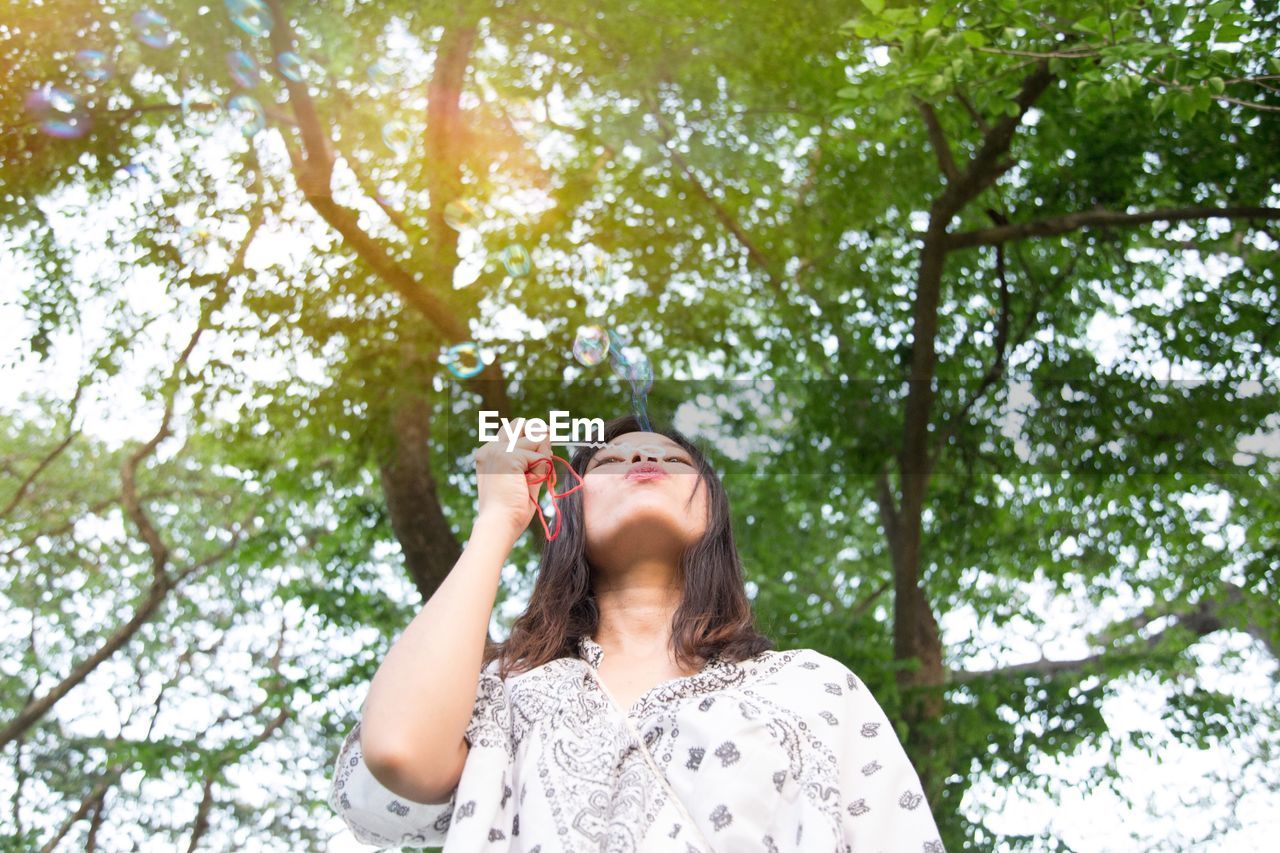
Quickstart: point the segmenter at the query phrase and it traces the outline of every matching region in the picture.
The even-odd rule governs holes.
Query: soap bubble
[[[579,326],[573,346],[573,355],[582,365],[590,367],[600,364],[608,355],[610,348],[608,335],[602,327],[593,325]]]
[[[453,375],[461,379],[471,378],[482,372],[485,366],[481,354],[479,345],[473,342],[465,342],[450,347],[441,355],[440,360]]]
[[[605,349],[614,375],[626,381],[630,387],[631,407],[645,429],[648,430],[648,418],[645,400],[653,385],[654,375],[652,366],[647,356],[638,347],[633,347],[612,328],[605,333],[607,342],[600,342],[597,346]],[[575,355],[578,346],[575,342]],[[603,355],[595,363],[603,359]]]
[[[35,90],[27,100],[28,107],[34,110],[44,110],[55,113],[69,113],[74,111],[78,106],[77,98],[70,92],[50,86]]]
[[[502,253],[502,262],[508,274],[514,277],[522,277],[528,275],[531,269],[531,259],[530,254],[526,248],[519,244],[513,244],[506,247]]]
[[[227,103],[227,110],[232,121],[241,131],[244,136],[251,137],[264,129],[266,121],[265,113],[260,103],[251,96],[244,94],[233,96]]]
[[[223,108],[214,96],[206,92],[192,89],[185,92],[181,102],[181,110],[184,122],[196,133],[202,136],[210,136],[224,117]]]
[[[164,15],[149,8],[144,8],[131,17],[137,40],[147,46],[160,49],[167,48],[174,42],[176,35],[169,25],[169,21]]]
[[[611,369],[615,376],[626,381],[630,385],[633,401],[643,411],[644,404],[643,399],[651,390],[654,378],[651,362],[642,350],[632,345],[611,328],[607,333],[608,337],[608,353]]]
[[[618,377],[624,379],[630,379],[629,368],[644,356],[638,348],[629,345],[617,346],[616,334],[610,342],[608,354],[612,371]]]
[[[398,156],[404,156],[413,148],[414,136],[408,125],[401,121],[388,121],[382,128],[382,138],[387,147]]]
[[[527,98],[518,98],[510,102],[509,113],[516,121],[544,123],[548,120],[545,103]]]
[[[219,255],[222,250],[221,243],[217,235],[208,224],[202,222],[191,226],[182,227],[179,231],[181,252],[184,259],[191,266],[204,269]]]
[[[479,211],[473,203],[459,198],[447,203],[444,209],[444,218],[447,225],[459,231],[475,227],[480,217]]]
[[[612,364],[614,374],[630,384],[633,395],[638,397],[647,395],[652,388],[654,377],[652,366],[647,356],[640,351],[632,355],[624,365],[616,360]]]
[[[207,257],[208,250],[216,245],[216,236],[211,228],[202,222],[191,226],[185,226],[179,229],[179,235],[185,251],[190,254],[202,258]]]
[[[30,92],[25,101],[25,107],[31,119],[37,123],[40,131],[55,138],[66,139],[79,138],[87,133],[91,125],[89,113],[80,106],[78,100],[71,92],[49,86]]]
[[[264,35],[271,31],[273,22],[270,12],[263,0],[224,0],[231,22],[248,34],[256,37]]]
[[[293,82],[303,82],[307,75],[306,65],[300,56],[293,52],[284,52],[277,56],[276,63],[279,73],[286,79]]]
[[[253,57],[245,51],[239,50],[227,53],[227,62],[230,73],[237,85],[244,88],[253,88],[260,81],[260,69]]]
[[[623,350],[628,344],[617,331],[609,328],[608,333],[610,354],[625,361]]]
[[[594,287],[602,287],[610,282],[612,269],[608,256],[602,252],[596,252],[589,258],[587,271],[588,283]]]
[[[200,224],[199,225],[185,226],[180,229],[180,233],[184,240],[194,245],[202,246],[208,244],[214,240],[214,234],[206,225]]]
[[[375,90],[382,91],[389,89],[397,73],[394,64],[384,59],[379,59],[370,64],[366,72],[369,81]]]
[[[109,78],[114,69],[110,58],[105,52],[94,49],[80,49],[75,55],[75,60],[85,79],[91,82],[102,82]]]

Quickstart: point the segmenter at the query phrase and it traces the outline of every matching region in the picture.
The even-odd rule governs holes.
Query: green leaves
[[[966,170],[1043,56],[1055,77],[1004,152],[1016,164],[945,225],[950,234],[1087,213],[1226,203],[1272,194],[1275,125],[1213,99],[1256,97],[1247,75],[1280,72],[1273,32],[1247,31],[1237,3],[1081,5],[1074,25],[1024,1],[854,4],[830,2],[795,3],[781,16],[774,2],[668,4],[641,24],[627,2],[593,5],[591,32],[552,21],[483,22],[479,51],[463,80],[468,159],[459,180],[496,210],[553,195],[555,212],[534,224],[496,213],[471,237],[481,278],[455,293],[452,265],[423,267],[422,287],[450,301],[464,323],[508,338],[494,353],[512,377],[560,376],[577,322],[603,313],[653,339],[656,370],[795,377],[799,391],[731,422],[742,435],[766,430],[778,410],[794,416],[775,450],[729,464],[735,528],[761,621],[781,644],[818,647],[854,664],[879,695],[896,702],[894,654],[893,564],[871,464],[897,459],[905,416],[896,381],[910,367],[923,244],[944,180],[919,102],[929,104],[958,169]],[[202,659],[176,690],[190,703],[210,669],[244,676],[223,688],[245,713],[269,683],[264,611],[289,614],[290,694],[318,706],[290,742],[333,740],[419,599],[389,517],[378,461],[392,444],[390,400],[431,385],[419,370],[439,345],[431,329],[301,198],[285,157],[258,163],[274,257],[239,280],[190,266],[173,237],[190,217],[241,223],[247,149],[211,166],[215,143],[181,149],[189,135],[166,109],[186,79],[218,83],[230,45],[190,38],[181,59],[115,81],[114,99],[156,106],[95,141],[46,141],[2,170],[12,194],[4,226],[33,348],[104,386],[130,377],[126,365],[171,363],[175,342],[102,297],[155,279],[188,323],[210,290],[223,286],[216,350],[204,351],[173,425],[186,441],[172,462],[145,468],[140,483],[174,553],[203,557],[241,514],[257,513],[265,531],[212,569],[128,651],[139,672],[171,675],[174,649],[192,647],[234,624],[255,640],[256,665]],[[1006,376],[1033,379],[1030,402],[1001,378],[974,400],[967,393],[994,363],[1001,283],[991,248],[947,252],[936,345],[939,387],[927,432],[953,415],[924,499],[920,571],[937,617],[976,616],[990,627],[942,649],[958,669],[1017,662],[1004,641],[1028,624],[1078,640],[1085,628],[1068,608],[1032,614],[1034,583],[1057,590],[1082,613],[1115,612],[1118,630],[1137,606],[1126,595],[1130,554],[1142,555],[1142,590],[1162,603],[1210,601],[1237,572],[1263,603],[1274,599],[1279,490],[1265,470],[1233,464],[1234,445],[1264,414],[1209,394],[1152,404],[1158,389],[1105,373],[1142,364],[1211,365],[1225,375],[1263,375],[1275,346],[1275,260],[1251,223],[1092,227],[1010,242],[1001,257],[1010,292]],[[41,623],[60,658],[81,659],[141,594],[149,569],[145,547],[128,526],[115,542],[121,448],[78,440],[37,478],[5,529],[11,542],[48,539],[5,562],[12,609]],[[910,735],[933,730],[937,769],[955,803],[975,781],[1024,786],[1042,766],[1108,740],[1100,705],[1119,679],[1173,680],[1189,663],[1190,636],[1152,654],[1136,633],[1120,655],[1110,648],[1093,675],[1025,673],[947,684],[942,720],[913,723]],[[335,200],[353,207],[374,241],[411,255],[374,194],[415,224],[431,218],[430,161],[390,159],[378,133],[387,109],[420,110],[426,80],[414,80],[400,105],[317,85],[317,105],[344,151]],[[302,28],[334,57],[327,74],[355,90],[388,31],[426,57],[455,12],[447,3],[336,4],[290,4]],[[43,727],[27,744],[46,815],[77,808],[103,747]],[[432,395],[422,408],[440,511],[461,536],[474,509],[474,484],[457,465],[470,421],[441,416],[449,402]],[[65,399],[49,393],[6,420],[7,498],[70,422]],[[148,773],[200,772],[243,749],[242,735],[210,730],[197,748],[182,738],[115,748]],[[1224,696],[1191,694],[1166,712],[1190,743],[1229,736],[1243,711]],[[521,96],[555,90],[583,127],[571,132],[531,119],[523,132],[555,135],[549,146],[511,135],[507,114]],[[583,243],[608,245],[625,298],[610,300],[583,275]],[[164,164],[162,179],[136,195],[98,172],[137,154]],[[1205,544],[1212,515],[1181,512],[1180,501],[1229,495],[1230,549]],[[507,281],[493,252],[519,240],[538,260],[528,278]],[[1189,244],[1236,272],[1205,282],[1179,260]],[[86,321],[112,320],[84,359],[65,333]],[[980,815],[951,829],[970,847],[997,847]],[[21,78],[52,74],[59,60],[7,53]],[[9,649],[25,677],[51,667],[18,638]],[[543,327],[535,336],[487,327],[514,313]],[[1133,334],[1100,345],[1092,329],[1123,319]],[[667,414],[688,401],[674,382],[652,409]],[[1222,466],[1197,471],[1187,443],[1211,449]],[[546,411],[563,388],[519,398],[532,411]],[[602,390],[574,404],[605,412],[619,401]],[[511,562],[524,573],[538,553],[527,543]],[[99,25],[126,17],[142,0],[126,0]],[[667,148],[654,96],[679,145]],[[112,239],[96,241],[91,224],[109,219]],[[1067,400],[1054,382],[1080,376]],[[528,589],[523,574],[499,598]]]
[[[1154,95],[1151,100],[1151,110],[1153,118],[1157,118],[1171,110],[1179,119],[1188,120],[1194,118],[1197,114],[1208,110],[1214,101],[1212,84],[1189,91],[1177,90],[1167,90]]]

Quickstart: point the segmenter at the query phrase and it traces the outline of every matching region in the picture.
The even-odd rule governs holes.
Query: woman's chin
[[[626,522],[598,536],[588,536],[588,553],[592,562],[605,564],[616,563],[611,557],[615,556],[633,558],[638,555],[651,556],[676,560],[696,537],[687,527],[688,519],[641,514],[629,517]]]

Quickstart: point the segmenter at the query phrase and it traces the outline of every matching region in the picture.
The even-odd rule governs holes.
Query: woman
[[[780,651],[755,630],[722,484],[700,451],[677,431],[644,432],[630,416],[606,424],[605,447],[582,447],[571,459],[583,485],[560,502],[561,532],[545,545],[530,602],[503,645],[484,642],[503,563],[534,513],[540,483],[527,480],[545,472],[551,446],[522,439],[511,453],[498,441],[477,451],[478,515],[459,562],[394,645],[375,675],[359,721],[346,738],[336,763],[330,802],[359,840],[379,844],[444,845],[445,853],[599,851],[943,851],[939,835],[916,774],[885,714],[860,679],[841,662],[811,649]]]

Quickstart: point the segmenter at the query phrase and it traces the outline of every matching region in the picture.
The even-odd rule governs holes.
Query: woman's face
[[[687,547],[705,532],[708,522],[706,492],[699,479],[696,464],[690,453],[666,436],[650,432],[634,432],[617,436],[607,445],[598,449],[583,475],[583,501],[587,559],[596,566],[622,565],[638,556],[676,562]]]

